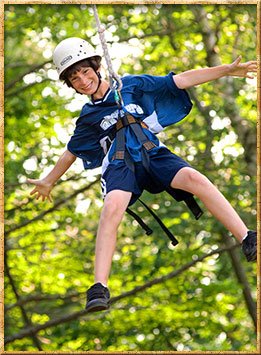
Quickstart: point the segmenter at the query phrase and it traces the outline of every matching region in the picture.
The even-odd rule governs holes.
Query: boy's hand
[[[33,194],[38,193],[36,197],[37,201],[41,196],[42,198],[43,203],[47,197],[50,202],[53,202],[50,193],[52,189],[52,185],[45,182],[44,179],[40,180],[42,179],[36,180],[38,179],[27,179],[28,182],[35,185],[35,187],[30,193],[30,195],[35,195]]]
[[[257,61],[251,61],[244,63],[240,63],[240,62],[242,58],[240,55],[233,63],[229,65],[229,70],[228,75],[231,76],[244,77],[252,79],[255,78],[252,76],[248,74],[251,72],[257,72]]]

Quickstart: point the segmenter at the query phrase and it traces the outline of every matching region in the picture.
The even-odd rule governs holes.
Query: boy
[[[90,96],[91,101],[83,106],[74,134],[67,145],[67,149],[61,156],[53,169],[44,179],[27,181],[35,185],[30,195],[37,193],[36,199],[42,198],[43,202],[47,198],[52,202],[50,193],[53,186],[79,156],[83,160],[84,169],[102,166],[102,177],[101,182],[104,194],[104,203],[97,233],[95,257],[95,283],[87,292],[87,300],[86,309],[90,312],[108,309],[110,295],[107,285],[113,255],[116,245],[117,230],[127,207],[139,197],[144,189],[153,193],[168,190],[179,189],[197,196],[211,213],[231,232],[242,245],[242,249],[248,261],[256,260],[257,233],[249,230],[225,198],[206,177],[194,169],[185,161],[168,150],[157,138],[155,134],[162,130],[165,123],[171,117],[173,123],[183,119],[190,111],[192,105],[185,88],[197,85],[226,76],[254,78],[247,73],[257,71],[256,60],[241,64],[241,57],[231,64],[189,71],[178,74],[171,73],[163,77],[143,75],[137,76],[127,76],[121,79],[123,86],[121,91],[124,107],[117,108],[114,94],[108,83],[101,78],[101,58],[89,43],[79,38],[66,38],[54,50],[54,62],[60,78],[79,93]],[[146,143],[140,141],[134,133],[134,121]],[[118,132],[125,132],[118,138]]]

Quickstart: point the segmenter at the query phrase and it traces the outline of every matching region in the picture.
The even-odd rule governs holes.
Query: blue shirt
[[[156,135],[166,127],[170,125],[178,122],[187,116],[192,107],[191,101],[186,91],[178,88],[173,79],[174,72],[160,77],[148,75],[129,75],[122,78],[122,82],[123,86],[121,90],[124,106],[130,114],[140,119],[145,122],[149,129],[143,128],[144,132],[151,141],[157,146],[153,149],[152,154],[156,154],[161,144]],[[119,161],[110,162],[115,151],[115,140],[106,156],[102,143],[119,118],[119,109],[115,103],[114,92],[108,89],[103,98],[85,104],[76,123],[76,127],[74,133],[67,146],[68,150],[73,154],[83,160],[84,168],[89,169],[95,168],[105,164],[117,164]],[[132,131],[130,127],[125,127],[125,135],[126,147],[135,162],[141,161],[141,145]],[[121,111],[120,115],[124,115]]]

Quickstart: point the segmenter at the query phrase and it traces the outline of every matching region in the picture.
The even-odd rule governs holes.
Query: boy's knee
[[[105,199],[104,204],[101,215],[101,218],[111,221],[115,220],[117,221],[121,220],[125,211],[127,207],[128,203],[125,199],[121,199],[121,196],[117,195],[107,195]]]
[[[185,169],[181,169],[177,176],[177,177],[176,181],[174,177],[173,181],[175,186],[173,186],[173,187],[190,191],[194,189],[195,186],[201,186],[206,187],[208,186],[210,182],[209,181],[206,177],[196,170],[191,168],[183,168]]]

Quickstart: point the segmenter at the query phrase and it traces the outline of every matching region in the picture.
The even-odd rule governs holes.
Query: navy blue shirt
[[[130,114],[144,121],[149,129],[143,128],[144,132],[150,140],[154,142],[156,146],[151,153],[156,154],[161,144],[156,135],[169,125],[174,124],[186,117],[191,110],[192,104],[187,92],[178,88],[174,82],[173,77],[174,73],[170,73],[166,76],[136,75],[138,76],[129,75],[122,78],[122,82],[123,86],[121,92],[125,108]],[[119,111],[115,101],[113,90],[108,89],[103,98],[85,104],[76,123],[76,127],[74,133],[67,146],[68,150],[73,154],[83,160],[84,168],[89,169],[95,168],[101,166],[104,160],[106,166],[110,163],[117,165],[118,161],[110,162],[115,151],[115,140],[112,145],[105,159],[105,154],[102,143],[117,121],[119,117]],[[125,127],[125,135],[126,147],[135,162],[141,161],[141,145],[129,127]],[[124,115],[121,111],[120,115]]]

